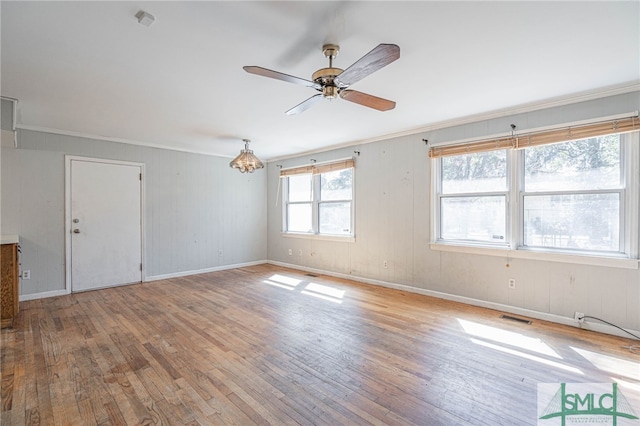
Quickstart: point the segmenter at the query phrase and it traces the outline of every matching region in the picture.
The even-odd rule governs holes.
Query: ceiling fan
[[[358,91],[348,89],[349,86],[398,59],[400,55],[400,47],[394,44],[380,44],[345,70],[333,67],[333,59],[339,54],[339,45],[325,44],[323,48],[323,55],[329,59],[329,67],[317,70],[309,80],[256,66],[248,66],[242,67],[246,72],[287,82],[307,86],[320,92],[287,111],[288,115],[297,114],[306,110],[322,98],[333,99],[337,97],[368,107],[381,111],[388,111],[395,107],[395,102]]]

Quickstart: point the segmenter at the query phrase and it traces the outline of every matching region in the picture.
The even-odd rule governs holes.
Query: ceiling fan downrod
[[[323,55],[329,59],[329,67],[320,69],[312,74],[312,81],[316,82],[322,86],[322,96],[327,99],[334,99],[338,97],[339,93],[339,87],[336,86],[334,82],[334,78],[344,71],[342,69],[333,67],[333,59],[339,54],[339,45],[327,44],[323,46]]]

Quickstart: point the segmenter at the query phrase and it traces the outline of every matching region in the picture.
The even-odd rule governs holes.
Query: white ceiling
[[[249,138],[258,157],[269,159],[405,133],[439,123],[488,112],[620,86],[636,85],[640,79],[640,2],[618,2],[246,2],[88,2],[1,2],[1,94],[19,100],[17,123],[23,128],[48,129],[225,156],[235,156],[242,146],[241,138]],[[329,65],[320,50],[324,41],[339,44],[342,50],[333,65],[344,69],[380,43],[395,43],[401,47],[400,59],[353,85],[353,89],[396,101],[397,108],[383,113],[344,100],[322,101],[298,116],[287,116],[283,112],[316,93],[313,89],[245,73],[243,65],[256,65],[308,79],[315,70]],[[140,25],[134,15],[141,9],[153,14],[157,20],[150,28]]]

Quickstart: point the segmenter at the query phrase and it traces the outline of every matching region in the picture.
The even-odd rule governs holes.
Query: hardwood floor
[[[616,382],[632,406],[640,407],[640,356],[620,347],[631,344],[629,340],[534,320],[530,325],[500,318],[499,312],[389,289],[321,276],[315,278],[302,272],[268,265],[258,266],[23,302],[14,329],[2,330],[2,402],[1,421],[3,425],[42,424],[72,425],[141,424],[201,425],[218,424],[294,424],[343,425],[378,424],[453,425],[537,425],[537,383]]]

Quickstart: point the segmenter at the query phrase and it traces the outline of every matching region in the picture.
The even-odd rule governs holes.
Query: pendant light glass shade
[[[260,169],[264,167],[264,164],[254,155],[252,150],[249,149],[249,139],[242,139],[245,143],[245,147],[237,157],[233,159],[230,163],[230,167],[238,169],[242,173],[248,172],[249,173],[253,173],[256,169]]]

